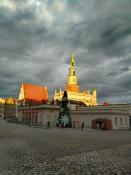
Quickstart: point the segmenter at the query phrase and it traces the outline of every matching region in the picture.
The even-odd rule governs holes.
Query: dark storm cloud
[[[85,0],[82,1],[78,0],[60,0],[56,1],[44,0],[27,0],[27,2],[14,0],[3,0],[0,5],[0,96],[3,97],[12,96],[17,97],[18,95],[21,82],[25,81],[48,86],[49,90],[51,96],[56,88],[64,88],[67,78],[69,63],[72,51],[75,53],[78,79],[81,90],[88,87],[91,89],[94,87],[98,89],[98,99],[100,103],[107,101],[119,103],[123,102],[131,102],[131,94],[130,90],[131,84],[130,78],[131,72],[131,8],[131,0],[120,0],[116,1],[112,0],[108,1],[104,0],[91,0],[93,1]]]

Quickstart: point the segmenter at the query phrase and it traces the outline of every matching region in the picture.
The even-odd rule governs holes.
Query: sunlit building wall
[[[75,60],[73,52],[72,54],[71,61],[69,69],[69,75],[68,73],[67,83],[65,89],[67,92],[69,101],[71,101],[75,103],[76,102],[80,102],[86,105],[87,106],[94,106],[98,105],[97,100],[97,92],[95,88],[94,88],[92,92],[89,91],[89,89],[86,89],[82,92],[80,92],[79,87],[77,82],[77,78],[75,66]],[[63,92],[60,88],[59,90],[55,90],[54,101],[61,101],[63,96],[64,90]]]

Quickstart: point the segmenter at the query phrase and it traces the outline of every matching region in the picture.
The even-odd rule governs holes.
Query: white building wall
[[[106,110],[102,111],[98,109],[97,110],[87,111],[83,110],[85,111],[79,110],[80,111],[72,110],[71,109],[70,114],[71,116],[72,122],[75,121],[79,121],[79,126],[81,126],[81,123],[84,122],[85,126],[85,127],[92,128],[92,120],[99,118],[104,118],[108,119],[112,121],[112,129],[129,129],[129,114],[121,111],[113,112]],[[38,123],[41,123],[43,125],[47,125],[47,121],[48,123],[49,121],[51,126],[56,126],[57,119],[59,114],[59,108],[54,108],[53,106],[49,108],[36,109],[38,112]],[[19,120],[23,119],[22,118],[22,112],[18,112]],[[117,118],[117,125],[115,122],[115,118]],[[122,119],[122,124],[121,121],[121,117]]]
[[[113,129],[129,129],[129,116],[125,115],[113,115],[112,123],[113,127]]]
[[[102,113],[98,114],[100,113],[96,114],[94,114],[86,113],[78,114],[71,112],[72,123],[74,121],[79,121],[81,127],[82,122],[84,122],[84,126],[90,128],[92,128],[92,120],[99,118],[105,118],[111,120],[112,120],[112,115],[100,114]]]
[[[46,126],[48,121],[49,122],[50,122],[51,127],[52,126],[56,126],[57,118],[59,114],[59,111],[57,110],[47,109],[43,109],[45,110],[40,110],[38,114],[38,122],[40,122],[44,125]]]

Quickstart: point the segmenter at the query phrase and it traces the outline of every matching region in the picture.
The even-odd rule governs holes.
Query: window
[[[125,123],[127,126],[127,118],[125,118]]]
[[[117,117],[115,117],[115,125],[117,125]]]
[[[123,121],[121,117],[120,119],[120,123],[122,126]]]
[[[75,76],[75,71],[73,71],[73,76]]]

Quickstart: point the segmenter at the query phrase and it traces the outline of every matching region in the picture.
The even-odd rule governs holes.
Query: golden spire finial
[[[72,52],[71,61],[71,67],[74,67],[75,65],[75,63],[74,52]]]

